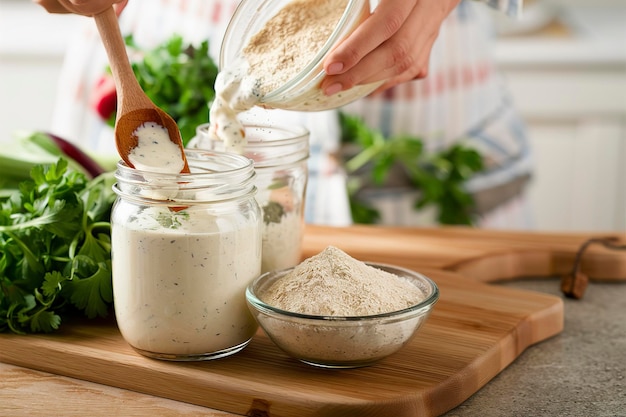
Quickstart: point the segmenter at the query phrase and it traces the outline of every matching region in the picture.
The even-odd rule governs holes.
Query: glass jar
[[[246,141],[243,151],[244,155],[253,160],[256,173],[255,184],[257,188],[256,200],[261,208],[263,217],[262,236],[262,272],[266,272],[295,266],[300,262],[304,222],[304,213],[306,189],[308,174],[307,162],[309,154],[309,132],[305,127],[297,125],[287,127],[276,124],[269,125],[246,122],[244,126]],[[209,123],[198,126],[196,137],[190,142],[189,147],[219,151],[224,149],[224,141],[211,139]]]
[[[213,359],[233,354],[246,347],[258,326],[245,305],[245,288],[261,271],[261,211],[255,199],[255,174],[252,162],[244,156],[197,150],[185,150],[191,174],[164,174],[131,169],[122,162],[118,164],[114,189],[118,196],[112,210],[112,268],[115,315],[123,338],[138,352],[149,357],[177,361]]]
[[[346,0],[346,5],[342,16],[323,46],[317,52],[314,57],[297,75],[281,86],[261,96],[258,104],[263,107],[289,110],[318,111],[337,108],[369,94],[382,84],[382,81],[354,87],[331,96],[326,96],[319,87],[326,74],[323,68],[323,62],[333,48],[352,33],[360,23],[370,15],[370,0]],[[253,36],[259,32],[272,17],[293,0],[242,0],[230,21],[225,33],[221,47],[219,61],[220,70],[230,70],[242,65],[242,52]],[[276,49],[285,47],[276,39]],[[298,45],[299,49],[307,46]]]

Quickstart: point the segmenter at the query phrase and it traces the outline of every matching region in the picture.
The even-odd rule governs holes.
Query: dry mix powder
[[[250,72],[261,79],[260,88],[264,94],[276,89],[295,77],[314,57],[321,49],[335,28],[346,8],[348,0],[294,0],[284,7],[273,17],[266,24],[256,35],[252,37],[243,52],[250,67]]]
[[[311,315],[332,316],[360,316],[386,313],[407,308],[422,301],[425,297],[422,291],[405,279],[391,273],[375,268],[353,258],[336,247],[330,246],[322,252],[304,261],[287,274],[276,281],[261,294],[260,298],[269,305],[288,311]]]

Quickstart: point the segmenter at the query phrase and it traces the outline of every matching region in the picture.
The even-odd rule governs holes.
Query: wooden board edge
[[[564,328],[564,304],[562,299],[555,296],[546,295],[545,300],[551,304],[542,310],[529,316],[497,345],[493,346],[486,354],[478,358],[461,372],[433,389],[427,396],[431,402],[426,409],[434,412],[428,417],[435,417],[451,411],[463,403],[482,388],[514,362],[525,351],[531,347],[560,334]],[[450,396],[452,392],[455,396],[450,406],[441,406],[450,402]],[[473,384],[466,384],[469,380]]]

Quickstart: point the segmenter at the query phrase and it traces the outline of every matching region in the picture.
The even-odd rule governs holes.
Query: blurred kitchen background
[[[626,100],[626,0],[555,0],[527,1],[523,20],[517,21],[495,14],[498,31],[498,40],[495,53],[499,64],[505,74],[514,98],[528,125],[536,155],[536,171],[531,187],[531,198],[535,228],[539,230],[562,231],[626,231]],[[66,42],[85,17],[50,15],[29,0],[0,0],[0,147],[18,130],[46,130],[50,124],[54,99]]]

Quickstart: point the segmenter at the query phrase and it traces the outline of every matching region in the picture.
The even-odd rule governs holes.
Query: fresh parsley
[[[177,229],[182,226],[183,222],[188,221],[189,217],[189,212],[185,211],[168,210],[167,212],[162,212],[158,214],[156,220],[163,228],[168,229]]]
[[[115,195],[111,189],[114,179],[109,172],[89,181],[83,173],[69,169],[67,160],[59,159],[56,163],[35,165],[31,171],[31,179],[20,183],[19,190],[14,192],[0,203],[0,332],[11,331],[19,334],[52,331],[59,328],[64,314],[76,309],[89,318],[107,315],[112,304],[110,214]]]
[[[265,224],[276,223],[280,223],[283,217],[286,213],[284,207],[280,203],[273,201],[269,201],[266,205],[262,207],[263,215],[263,220]]]
[[[370,128],[358,117],[340,112],[343,149],[352,149],[344,164],[348,177],[348,190],[353,220],[357,223],[374,223],[380,219],[380,213],[361,200],[359,194],[364,188],[382,186],[394,172],[404,177],[409,186],[419,189],[420,195],[413,205],[416,210],[433,204],[438,210],[438,222],[442,224],[472,224],[473,197],[464,189],[464,183],[475,174],[483,169],[483,161],[481,155],[475,150],[458,143],[446,150],[430,154],[426,153],[422,142],[419,138],[406,135],[401,135],[385,138],[381,132]]]
[[[175,34],[164,42],[152,49],[146,50],[137,45],[132,35],[125,36],[125,42],[129,47],[132,57],[139,57],[132,61],[131,65],[138,82],[146,94],[154,103],[168,114],[176,121],[185,145],[195,136],[196,127],[209,121],[209,104],[213,101],[215,96],[214,85],[218,70],[217,66],[209,54],[209,44],[206,40],[196,46],[185,43],[180,35]],[[115,111],[108,120],[110,127],[115,125]]]

